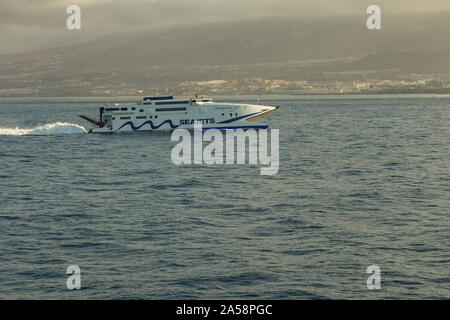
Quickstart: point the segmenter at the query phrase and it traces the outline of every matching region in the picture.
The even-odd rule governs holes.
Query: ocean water
[[[100,101],[85,99],[0,99],[0,299],[377,299],[450,298],[450,98],[427,96],[293,97],[268,97],[265,102],[282,106],[262,121],[280,130],[280,167],[277,175],[260,176],[260,165],[209,165],[176,166],[171,162],[170,153],[174,145],[169,132],[98,135],[84,133],[89,124],[76,116],[81,113],[97,115]],[[81,290],[68,290],[66,269],[70,264],[81,267]],[[381,269],[381,290],[368,290],[366,268],[375,264]],[[224,100],[256,102],[252,97],[229,97]]]

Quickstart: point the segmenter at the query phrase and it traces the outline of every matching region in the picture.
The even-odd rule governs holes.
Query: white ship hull
[[[266,129],[268,125],[257,123],[260,119],[278,108],[275,106],[268,106],[248,104],[220,103],[207,99],[193,99],[177,101],[170,97],[156,97],[154,98],[145,98],[137,104],[131,105],[116,105],[109,107],[100,108],[100,121],[93,120],[86,116],[81,116],[96,125],[98,125],[89,131],[95,133],[105,133],[139,131],[160,131],[171,130],[179,128],[193,129],[195,123],[201,123],[203,129],[231,129],[244,128]]]

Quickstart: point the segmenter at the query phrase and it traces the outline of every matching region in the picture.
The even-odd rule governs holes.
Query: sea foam
[[[57,123],[48,124],[29,129],[21,129],[17,127],[15,128],[0,128],[0,135],[12,135],[16,136],[27,135],[51,135],[74,134],[78,134],[87,132],[85,128],[79,125],[70,123],[62,122],[55,122]]]

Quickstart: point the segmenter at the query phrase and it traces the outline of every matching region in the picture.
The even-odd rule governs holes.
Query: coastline
[[[287,94],[279,93],[281,94],[253,95],[238,94],[236,95],[204,95],[216,100],[223,99],[235,99],[233,98],[257,100],[260,96],[262,100],[270,100],[291,97],[301,100],[302,99],[310,100],[308,99],[355,99],[362,98],[366,99],[397,98],[450,98],[450,93],[357,93],[347,94],[343,93],[315,94]],[[61,100],[87,102],[91,101],[108,102],[124,102],[128,101],[133,102],[140,98],[137,94],[134,96],[22,96],[0,97],[0,101],[26,101],[30,99],[34,100],[43,101],[47,100],[54,101],[59,101]],[[177,97],[184,98],[189,98],[189,96],[183,95],[176,95]]]

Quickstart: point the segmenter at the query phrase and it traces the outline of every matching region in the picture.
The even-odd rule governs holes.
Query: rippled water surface
[[[450,99],[446,97],[279,97],[265,102],[281,105],[263,121],[280,130],[280,171],[275,176],[262,176],[258,165],[175,166],[169,155],[175,143],[170,140],[170,133],[144,133],[97,135],[83,133],[88,124],[76,116],[81,113],[97,115],[99,102],[84,100],[0,100],[0,299],[234,299],[389,298],[450,298],[450,180],[449,175]],[[82,290],[69,291],[66,286],[66,268],[73,264],[80,266]],[[381,269],[381,290],[371,291],[366,288],[366,267],[377,264]],[[254,101],[244,97],[235,97],[227,101]]]

